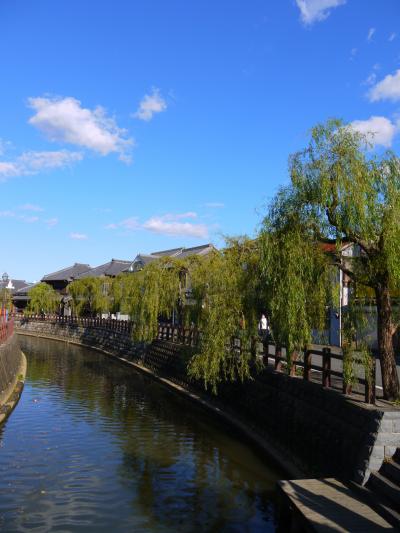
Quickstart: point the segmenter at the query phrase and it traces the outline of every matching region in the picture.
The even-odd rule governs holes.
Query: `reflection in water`
[[[19,404],[0,432],[0,527],[5,531],[94,531],[150,531],[154,532],[199,531],[274,531],[272,493],[278,475],[237,438],[229,435],[229,430],[151,380],[105,358],[101,354],[66,344],[30,338],[21,338],[21,346],[28,358],[28,373],[25,388]]]

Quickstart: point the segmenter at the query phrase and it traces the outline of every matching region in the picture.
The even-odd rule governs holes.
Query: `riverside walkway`
[[[286,481],[278,481],[278,488],[283,505],[291,510],[290,516],[282,517],[280,523],[281,530],[294,532],[301,531],[307,531],[319,533],[345,532],[358,533],[372,533],[386,531],[398,531],[368,505],[352,490],[336,479],[313,479]]]

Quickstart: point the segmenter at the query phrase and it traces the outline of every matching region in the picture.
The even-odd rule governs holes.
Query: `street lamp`
[[[3,297],[2,308],[5,312],[6,296],[6,289],[9,279],[9,277],[7,273],[5,271],[2,276],[3,286]]]

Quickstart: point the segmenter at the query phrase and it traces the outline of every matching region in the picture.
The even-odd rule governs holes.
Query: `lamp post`
[[[3,286],[3,294],[2,309],[4,316],[5,314],[6,296],[7,284],[9,280],[9,277],[7,273],[5,271],[2,276]]]

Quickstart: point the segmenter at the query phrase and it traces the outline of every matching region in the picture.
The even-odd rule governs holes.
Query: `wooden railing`
[[[289,363],[286,356],[282,356],[282,347],[270,343],[265,346],[264,359],[272,358],[275,371],[281,372],[286,371],[291,377],[298,376],[298,369],[300,369],[300,377],[306,381],[320,381],[323,388],[332,388],[332,378],[338,378],[341,383],[343,394],[348,395],[352,393],[353,386],[361,385],[364,389],[364,401],[369,404],[374,404],[376,399],[376,362],[375,357],[371,356],[371,366],[368,374],[360,361],[357,368],[364,374],[363,377],[358,376],[354,376],[353,384],[347,384],[344,378],[343,363],[343,357],[342,353],[334,353],[330,347],[322,347],[322,349],[305,347],[302,353],[302,361],[298,352],[294,352]],[[336,370],[332,368],[332,361],[338,361],[340,368]],[[274,353],[269,353],[271,346],[275,348]],[[316,357],[320,361],[320,365],[315,361]]]
[[[343,368],[343,358],[341,350],[335,352],[329,347],[307,347],[300,353],[294,352],[288,363],[287,355],[283,355],[284,348],[272,342],[262,343],[258,337],[253,337],[250,348],[245,348],[247,352],[251,351],[252,356],[257,356],[257,347],[262,346],[262,351],[258,354],[263,356],[264,362],[267,366],[272,364],[275,371],[285,373],[298,379],[320,383],[324,389],[332,388],[332,382],[336,377],[335,388],[341,387],[343,393],[347,395],[352,394],[352,386],[345,382]],[[53,315],[30,315],[21,317],[21,320],[50,322],[54,323],[78,325],[84,327],[96,327],[131,335],[134,325],[132,321],[98,318],[73,317]],[[166,323],[158,323],[157,340],[164,340],[195,348],[201,339],[201,333],[196,327],[186,328]],[[369,404],[376,402],[375,385],[376,365],[374,356],[371,361],[370,377],[366,375],[365,370],[363,377],[355,376],[353,382],[354,387],[361,386],[364,390],[364,401]],[[227,348],[240,355],[242,351],[242,344],[240,339],[235,337]],[[338,361],[337,369],[332,368],[332,362]],[[363,368],[361,364],[358,369]]]
[[[5,316],[0,316],[0,344],[5,342],[13,333],[14,327],[14,321],[11,317],[8,321]]]
[[[36,315],[30,315],[16,316],[17,320],[25,321],[48,322],[62,324],[78,325],[84,327],[96,327],[129,334],[131,333],[133,325],[131,321],[113,319],[107,318],[64,316],[45,314],[47,315],[38,314]]]

